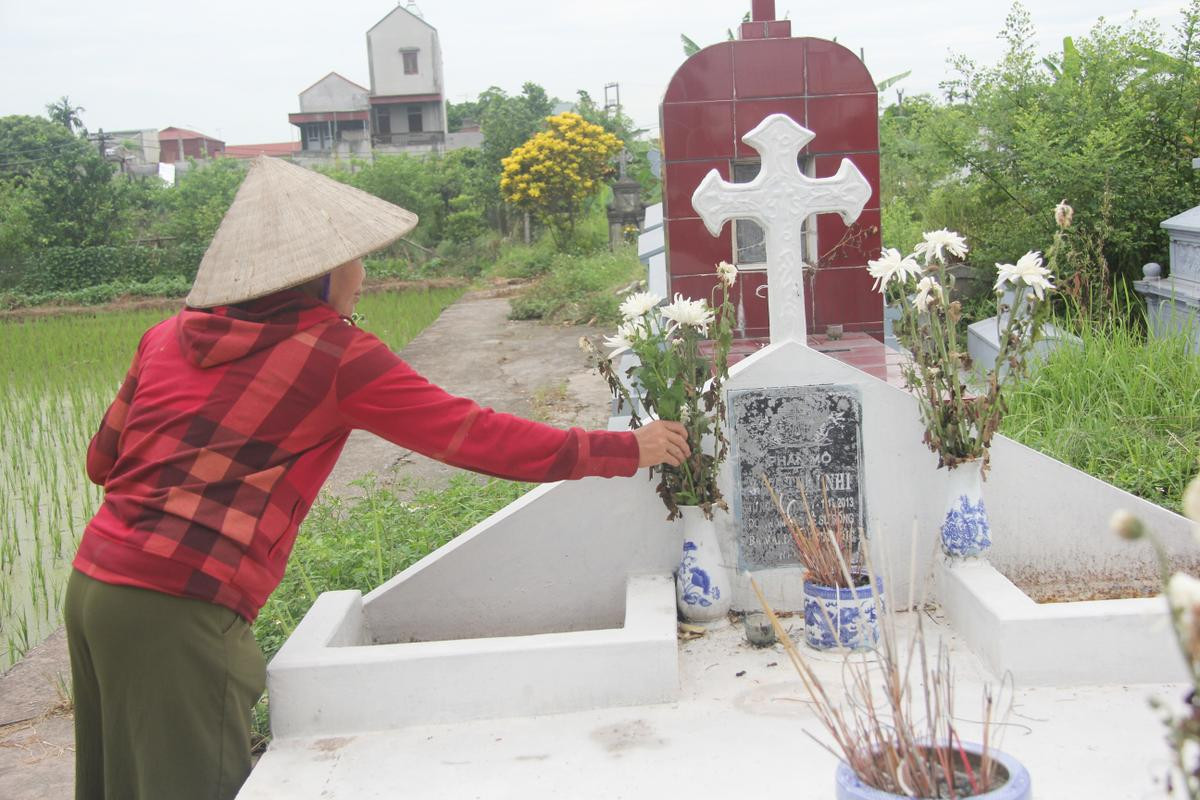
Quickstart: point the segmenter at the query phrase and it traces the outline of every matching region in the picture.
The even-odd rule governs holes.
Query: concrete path
[[[464,296],[407,346],[400,355],[428,378],[454,393],[472,397],[487,406],[562,426],[603,427],[608,417],[608,391],[602,379],[587,370],[577,342],[581,335],[599,336],[600,330],[508,321],[509,302],[502,293],[478,292]],[[0,677],[0,797],[4,800],[68,800],[73,797],[73,721],[62,699],[70,674],[65,637],[61,629]],[[351,496],[362,491],[351,483],[371,473],[390,482],[413,478],[426,484],[445,482],[456,470],[362,432],[353,433],[324,491]]]

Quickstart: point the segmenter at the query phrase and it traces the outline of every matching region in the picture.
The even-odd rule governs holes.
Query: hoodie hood
[[[264,298],[235,306],[222,306],[211,309],[186,308],[177,315],[177,337],[182,352],[188,362],[199,368],[208,368],[234,361],[275,345],[311,327],[343,319],[332,307],[302,292],[287,289]]]

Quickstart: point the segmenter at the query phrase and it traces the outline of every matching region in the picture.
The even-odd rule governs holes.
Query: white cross
[[[831,178],[811,179],[801,173],[798,164],[799,151],[815,137],[814,133],[783,114],[772,114],[742,138],[761,154],[761,169],[752,182],[735,184],[724,181],[716,169],[708,173],[693,194],[692,203],[712,235],[717,236],[726,222],[735,219],[749,219],[764,228],[768,263],[769,324],[772,343],[792,339],[807,345],[801,234],[803,222],[812,214],[838,213],[847,225],[857,219],[872,193],[871,185],[853,163],[844,158],[836,175]]]

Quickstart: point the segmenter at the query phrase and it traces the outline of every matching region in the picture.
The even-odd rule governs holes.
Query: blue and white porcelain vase
[[[963,462],[948,472],[947,504],[943,515],[941,529],[941,541],[943,552],[949,556],[962,558],[982,556],[989,548],[991,543],[989,520],[982,495],[981,458]]]
[[[683,534],[682,556],[676,573],[677,606],[681,620],[694,624],[714,623],[725,619],[731,606],[732,595],[729,574],[723,563],[714,521],[706,518],[700,508],[695,506],[681,506]]]
[[[988,792],[971,796],[969,800],[1032,800],[1032,780],[1027,768],[1016,759],[1004,752],[992,748],[988,751],[993,764],[996,783]],[[913,800],[913,794],[897,794],[872,788],[860,780],[846,762],[841,762],[835,771],[836,800]],[[969,761],[973,763],[975,771],[980,769],[982,746],[969,742],[958,742],[959,746],[965,750]]]
[[[878,617],[883,605],[882,582],[878,577],[873,587],[863,576],[859,582],[863,585],[852,588],[831,587],[810,581],[804,581],[804,603],[805,641],[811,647],[818,650],[844,649],[857,651],[875,649],[879,640]]]

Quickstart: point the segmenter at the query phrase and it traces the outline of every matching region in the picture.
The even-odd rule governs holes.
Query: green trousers
[[[65,611],[75,703],[76,800],[224,800],[234,797],[250,771],[251,714],[265,684],[265,662],[247,622],[233,611],[217,605],[141,589],[106,584],[74,571],[68,583]]]

